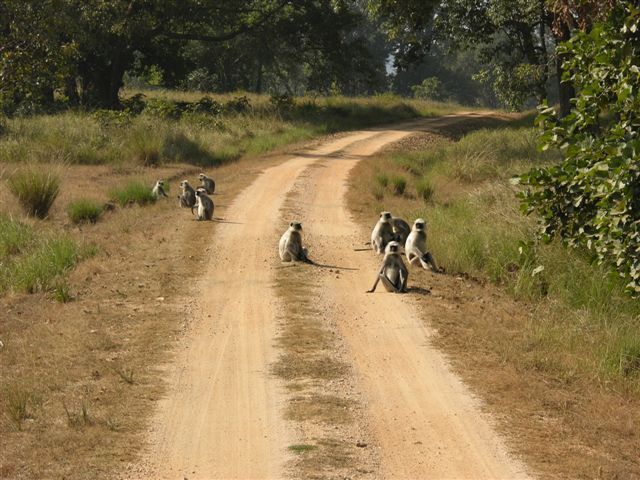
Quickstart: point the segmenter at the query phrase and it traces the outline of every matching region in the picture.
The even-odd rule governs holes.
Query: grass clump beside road
[[[8,185],[9,189],[15,196],[27,214],[41,218],[45,218],[58,195],[60,190],[60,182],[59,178],[56,174],[49,171],[46,167],[42,170],[38,169],[34,166],[29,167],[13,174],[8,180]]]
[[[101,203],[96,201],[85,199],[81,199],[71,202],[67,207],[67,213],[70,219],[74,224],[89,223],[96,223],[103,211],[103,207]]]
[[[111,190],[109,194],[110,198],[118,203],[122,207],[130,206],[136,204],[142,206],[149,204],[155,203],[156,199],[153,194],[151,188],[140,181],[131,181],[122,187]]]
[[[0,293],[9,290],[32,293],[52,290],[56,287],[56,283],[80,260],[94,254],[93,249],[80,246],[68,236],[61,234],[51,236],[43,233],[28,225],[0,214]]]
[[[457,105],[404,99],[389,95],[365,98],[330,97],[326,98],[304,97],[293,98],[286,110],[275,106],[266,95],[235,94],[204,97],[200,93],[174,92],[146,92],[147,97],[136,96],[123,101],[128,110],[87,112],[69,111],[56,114],[6,119],[5,132],[0,138],[0,162],[64,162],[85,165],[131,163],[144,166],[154,166],[164,163],[180,162],[206,166],[213,166],[235,160],[245,155],[257,155],[287,144],[334,132],[418,117],[447,113],[456,109]]]

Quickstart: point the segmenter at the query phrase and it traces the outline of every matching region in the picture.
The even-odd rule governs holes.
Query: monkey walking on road
[[[388,292],[401,293],[407,292],[408,271],[404,263],[400,254],[400,245],[397,241],[392,241],[387,244],[385,251],[385,255],[383,259],[382,265],[373,286],[367,293],[371,293],[375,291],[379,281],[382,281],[383,285]]]

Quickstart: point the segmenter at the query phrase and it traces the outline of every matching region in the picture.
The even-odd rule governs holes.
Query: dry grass
[[[65,209],[68,204],[90,195],[94,201],[104,204],[111,189],[132,179],[142,179],[151,187],[159,176],[175,187],[184,177],[194,181],[201,169],[185,165],[172,165],[151,170],[133,166],[68,166],[62,178],[61,193],[45,222],[23,216],[20,207],[12,202],[6,188],[0,188],[0,203],[7,214],[51,233],[64,232],[75,240],[97,245],[97,255],[77,265],[66,280],[73,301],[62,303],[44,293],[11,293],[0,297],[0,338],[5,346],[0,351],[1,376],[0,381],[0,477],[15,479],[50,478],[113,478],[122,466],[135,460],[141,452],[144,431],[156,400],[160,398],[164,389],[162,365],[171,360],[171,352],[188,324],[192,277],[199,267],[200,243],[186,240],[209,234],[214,224],[203,225],[193,221],[188,209],[179,209],[175,198],[164,199],[153,205],[106,211],[98,223],[76,226],[70,223]],[[279,160],[275,158],[222,167],[210,173],[218,182],[220,193],[218,207],[221,213],[239,190],[250,183],[261,168]],[[14,252],[13,239],[0,243]]]
[[[428,299],[417,298],[425,319],[439,332],[433,342],[449,354],[456,370],[485,401],[487,409],[496,415],[513,448],[544,478],[640,478],[640,436],[633,426],[640,424],[640,402],[636,374],[623,373],[630,355],[638,329],[637,307],[617,294],[622,291],[581,258],[555,244],[537,251],[535,259],[547,265],[543,276],[519,276],[520,269],[536,267],[518,263],[518,241],[533,230],[532,221],[521,218],[507,177],[528,164],[520,152],[531,151],[531,138],[506,131],[503,145],[490,145],[490,132],[477,135],[470,140],[483,148],[471,149],[468,141],[439,156],[438,150],[449,142],[427,135],[417,136],[367,162],[361,162],[352,172],[348,201],[358,221],[369,229],[380,211],[387,210],[410,221],[419,216],[428,219],[430,246],[437,262],[447,268],[448,276],[412,270],[411,284],[432,290]],[[402,198],[386,191],[382,199],[372,186],[380,175],[390,175],[409,172],[407,192]],[[433,190],[427,205],[415,189],[426,170]],[[441,163],[452,151],[462,161]],[[429,149],[433,145],[432,153],[415,155],[404,151]],[[497,153],[506,161],[498,166],[489,161]],[[442,132],[447,138],[461,138],[459,132]]]

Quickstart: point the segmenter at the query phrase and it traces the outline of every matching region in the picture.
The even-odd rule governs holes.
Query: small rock
[[[165,297],[157,297],[156,300],[161,302],[165,300]]]
[[[356,444],[357,447],[362,448],[368,447],[366,446],[369,444],[360,441],[359,440]]]

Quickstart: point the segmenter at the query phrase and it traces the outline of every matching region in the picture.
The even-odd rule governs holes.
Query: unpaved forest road
[[[302,173],[315,162],[323,162],[312,191],[305,192],[305,236],[317,235],[312,257],[354,268],[343,272],[341,278],[325,282],[322,293],[339,314],[337,321],[357,376],[356,383],[367,399],[366,412],[380,448],[381,478],[526,478],[524,467],[508,455],[503,444],[463,384],[451,372],[441,354],[428,345],[429,332],[410,303],[410,297],[383,293],[381,286],[375,294],[365,294],[373,280],[380,259],[367,252],[353,252],[353,247],[366,241],[348,215],[344,200],[348,173],[359,160],[416,131],[454,123],[478,114],[460,114],[357,132],[327,142],[264,171],[250,187],[236,197],[224,214],[226,222],[216,226],[215,237],[198,239],[204,247],[211,246],[210,257],[199,286],[199,311],[168,373],[168,394],[160,403],[150,433],[151,452],[133,475],[146,478],[202,479],[251,478],[281,478],[286,476],[287,447],[297,441],[282,415],[286,399],[283,384],[269,372],[278,352],[275,347],[277,297],[272,286],[274,275],[287,272],[271,268],[283,224],[280,209]]]

